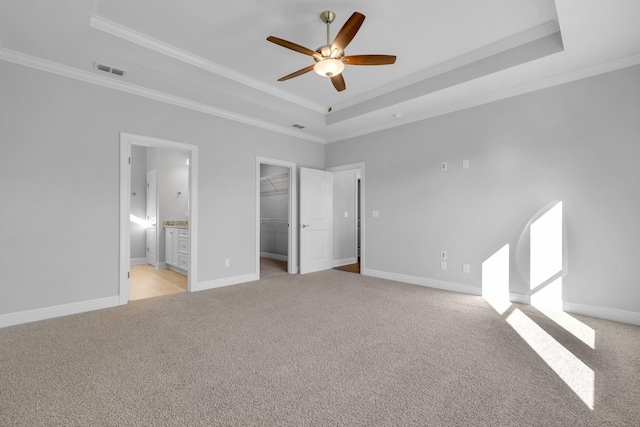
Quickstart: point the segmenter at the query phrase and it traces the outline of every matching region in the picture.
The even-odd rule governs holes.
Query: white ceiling
[[[412,0],[337,0],[315,1],[285,0],[246,0],[238,2],[147,0],[23,0],[0,2],[0,59],[11,61],[199,110],[319,142],[332,142],[604,72],[640,63],[640,0],[434,0],[423,2]],[[332,39],[354,10],[367,15],[364,24],[345,52],[350,55],[379,53],[397,55],[397,64],[373,67],[349,66],[344,73],[347,90],[337,93],[328,79],[311,73],[280,83],[276,79],[313,63],[312,58],[265,41],[270,34],[314,49],[326,43],[326,30],[318,15],[324,10],[335,10],[337,17],[331,29]],[[478,74],[476,70],[510,49],[521,49],[559,30],[562,40],[561,48],[514,63],[502,60],[503,65]],[[95,61],[128,71],[125,77],[112,76],[92,68]],[[294,122],[308,126],[302,131],[290,127]]]

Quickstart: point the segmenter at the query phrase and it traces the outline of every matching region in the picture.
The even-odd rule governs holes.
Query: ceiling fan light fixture
[[[326,58],[314,64],[314,71],[318,74],[325,77],[332,77],[341,74],[345,68],[345,64],[341,61],[336,59],[330,58]]]

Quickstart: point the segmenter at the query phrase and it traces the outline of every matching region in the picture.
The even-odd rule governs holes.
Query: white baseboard
[[[594,306],[572,303],[564,302],[563,305],[564,311],[588,316],[625,323],[632,324],[640,326],[640,313],[629,311],[604,307]]]
[[[529,295],[510,293],[509,296],[509,300],[512,302],[528,305],[531,305],[531,299]]]
[[[140,265],[147,264],[147,259],[145,258],[131,258],[130,261],[130,265]]]
[[[168,265],[167,263],[167,268],[173,271],[183,275],[188,276],[188,271],[179,267],[174,266],[172,265]]]
[[[624,323],[640,325],[640,313],[629,311],[604,307],[567,302],[563,302],[563,311],[576,314]],[[510,301],[518,303],[530,305],[531,303],[531,299],[529,295],[510,293]]]
[[[258,274],[252,273],[250,274],[242,275],[219,279],[209,280],[211,281],[199,282],[194,285],[192,291],[199,291],[211,289],[243,283],[259,280]]]
[[[24,311],[0,315],[0,328],[20,324],[43,320],[86,312],[96,310],[113,307],[120,305],[120,301],[119,296],[113,296],[104,298],[67,304]]]
[[[333,260],[332,263],[332,268],[353,264],[357,263],[357,259],[356,257],[353,257],[344,259],[337,260]]]
[[[288,256],[286,255],[275,254],[266,252],[260,252],[260,257],[284,261],[288,261]]]
[[[361,272],[362,275],[375,277],[402,282],[428,287],[444,290],[457,292],[474,295],[481,295],[481,289],[476,287],[462,284],[431,279],[420,277],[374,270],[365,268]]]

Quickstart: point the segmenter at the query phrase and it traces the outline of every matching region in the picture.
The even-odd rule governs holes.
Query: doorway
[[[332,267],[337,270],[360,274],[364,270],[365,252],[365,246],[364,242],[365,236],[364,163],[355,163],[326,169],[333,174],[333,209],[334,221],[333,225],[334,245]]]
[[[154,284],[147,293],[148,297],[171,293],[184,290],[192,291],[197,281],[197,146],[143,136],[121,133],[120,214],[120,282],[119,286],[120,304],[124,304],[133,299],[139,299],[140,295],[132,294],[132,279]],[[143,152],[145,161],[140,161]]]
[[[256,273],[259,278],[275,277],[279,274],[296,274],[298,270],[297,219],[295,214],[297,205],[296,164],[280,160],[256,157]]]

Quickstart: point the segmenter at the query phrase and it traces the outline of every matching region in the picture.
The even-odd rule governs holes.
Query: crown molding
[[[441,63],[432,66],[385,85],[333,105],[332,109],[334,112],[351,107],[402,88],[443,74],[492,56],[560,32],[560,27],[558,21],[550,21],[546,23],[498,41],[489,45],[481,47]]]
[[[95,14],[90,19],[90,26],[94,28],[130,42],[168,56],[180,61],[216,74],[277,97],[319,113],[326,114],[326,108],[319,104],[311,102],[299,96],[281,90],[226,67],[214,62],[181,49],[109,20]]]
[[[151,89],[146,88],[83,70],[75,68],[0,47],[0,60],[9,62],[46,72],[105,87],[169,104],[257,127],[317,143],[325,143],[325,138],[293,130],[287,127],[278,125],[194,101]]]
[[[385,123],[352,132],[337,137],[325,139],[327,144],[381,131],[466,109],[540,90],[576,81],[640,64],[640,53],[590,67],[580,70],[570,72],[532,83],[508,89],[477,98],[456,103],[422,113]]]

